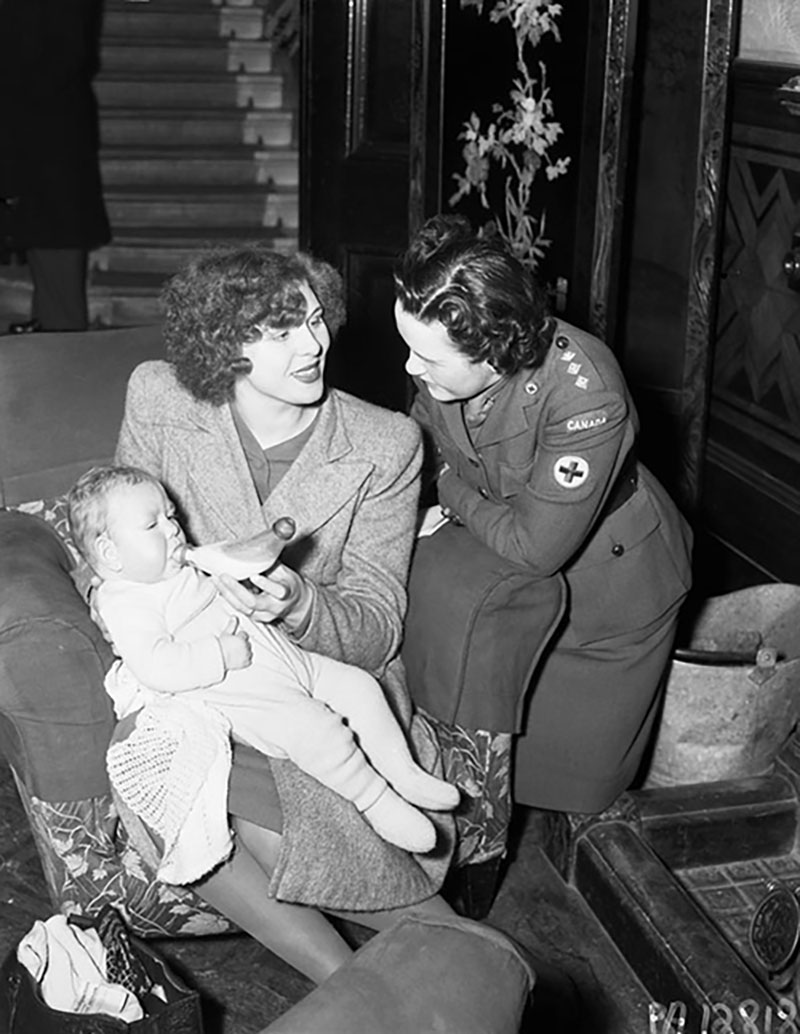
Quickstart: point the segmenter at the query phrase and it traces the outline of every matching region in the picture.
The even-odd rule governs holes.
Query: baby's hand
[[[225,669],[232,670],[245,668],[252,663],[252,647],[249,637],[245,631],[237,631],[238,619],[232,615],[228,624],[219,637]]]

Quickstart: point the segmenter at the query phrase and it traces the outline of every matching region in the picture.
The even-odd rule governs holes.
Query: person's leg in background
[[[86,250],[78,248],[30,248],[25,251],[33,285],[31,316],[29,320],[10,324],[8,332],[18,334],[45,331],[82,331],[88,328],[87,278],[88,254]]]
[[[33,298],[31,316],[42,331],[82,331],[88,328],[88,309],[86,285],[88,258],[86,250],[77,248],[30,248],[26,253],[33,283]]]

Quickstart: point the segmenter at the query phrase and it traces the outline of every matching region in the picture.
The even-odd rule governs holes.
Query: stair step
[[[298,182],[298,156],[296,150],[258,150],[242,147],[237,150],[223,151],[217,149],[207,153],[174,149],[112,150],[106,149],[101,154],[102,179],[106,188],[128,185],[163,185],[178,182],[191,185],[253,185],[289,187],[297,188]]]
[[[178,75],[141,78],[125,75],[117,76],[106,73],[95,80],[95,91],[100,107],[128,107],[135,103],[141,109],[161,108],[166,98],[173,104],[181,106],[200,106],[205,110],[216,108],[280,109],[283,101],[283,80],[280,75],[269,74],[228,74],[202,77]]]
[[[294,229],[298,227],[298,198],[296,192],[267,192],[259,188],[246,188],[210,191],[206,192],[195,188],[190,191],[154,193],[146,191],[106,192],[106,205],[110,222],[116,233],[126,226],[153,225],[171,227],[197,226],[216,227],[224,226],[248,228],[251,234],[260,227],[282,227]]]
[[[30,319],[31,313],[32,287],[27,267],[14,264],[0,266],[0,299],[2,299],[2,313],[4,321],[12,322]],[[0,324],[0,333],[5,333],[5,327]]]
[[[297,248],[298,200],[298,158],[295,139],[295,63],[264,35],[277,0],[105,0],[101,47],[101,71],[95,82],[100,119],[101,163],[105,199],[113,234],[110,244],[91,253],[88,292],[91,318],[94,324],[121,326],[155,322],[162,318],[159,297],[164,281],[200,249],[216,242],[257,238],[280,251]],[[30,310],[30,282],[13,285],[23,316]],[[0,293],[7,286],[0,277]]]
[[[127,145],[150,146],[190,144],[205,146],[245,144],[281,147],[292,144],[294,113],[287,110],[249,110],[238,113],[221,111],[202,113],[192,110],[179,109],[154,111],[145,115],[134,108],[102,112],[100,123],[100,137],[102,146],[123,146]]]
[[[145,269],[154,274],[170,275],[175,272],[200,250],[209,246],[236,241],[256,239],[263,243],[269,242],[274,249],[284,253],[294,251],[297,246],[297,235],[279,230],[262,230],[256,233],[250,227],[236,231],[227,228],[214,236],[207,227],[193,234],[169,236],[155,234],[152,230],[143,229],[137,234],[123,230],[117,234],[111,244],[92,254],[93,269],[110,273],[134,273]]]
[[[158,282],[147,288],[137,288],[129,283],[123,283],[117,286],[100,283],[89,289],[90,316],[93,323],[109,327],[134,326],[160,322],[163,318],[163,309],[160,299],[161,286],[166,277],[162,277]]]
[[[207,9],[187,4],[168,6],[160,0],[154,0],[150,3],[126,3],[121,6],[108,7],[103,18],[103,32],[106,36],[174,38],[212,37],[216,35],[221,38],[262,39],[265,25],[264,11],[258,7],[211,6]]]
[[[95,274],[99,282],[88,282],[87,295],[90,325],[96,327],[116,327],[141,325],[160,321],[164,317],[160,301],[160,289],[166,277],[162,275],[148,278],[148,282],[132,282],[130,273],[121,279],[111,280],[104,274]],[[3,298],[3,314],[10,321],[30,318],[32,289],[28,274],[11,276],[0,271],[0,292]]]
[[[163,40],[145,40],[143,44],[132,39],[106,39],[101,46],[101,69],[106,72],[132,71],[141,74],[166,71],[177,72],[191,71],[213,72],[269,73],[275,71],[275,55],[271,42],[266,40],[213,39],[209,41],[198,39],[191,42]]]

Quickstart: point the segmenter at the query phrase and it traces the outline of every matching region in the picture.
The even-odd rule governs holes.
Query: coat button
[[[531,381],[525,384],[524,389],[527,394],[531,396],[535,395],[539,391],[538,386],[535,382]]]
[[[480,488],[479,493],[484,499],[488,499],[488,493],[486,489],[484,488]]]
[[[569,338],[563,335],[559,335],[555,340],[555,344],[557,348],[563,350],[567,348],[570,343]]]
[[[616,557],[619,557],[623,555],[625,551],[624,545],[618,543],[613,546],[611,550],[612,554]]]

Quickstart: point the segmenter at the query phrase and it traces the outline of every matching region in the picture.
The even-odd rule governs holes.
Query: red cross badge
[[[589,464],[585,459],[579,456],[566,455],[556,460],[553,469],[554,478],[559,485],[566,489],[576,488],[583,484],[589,474]]]

